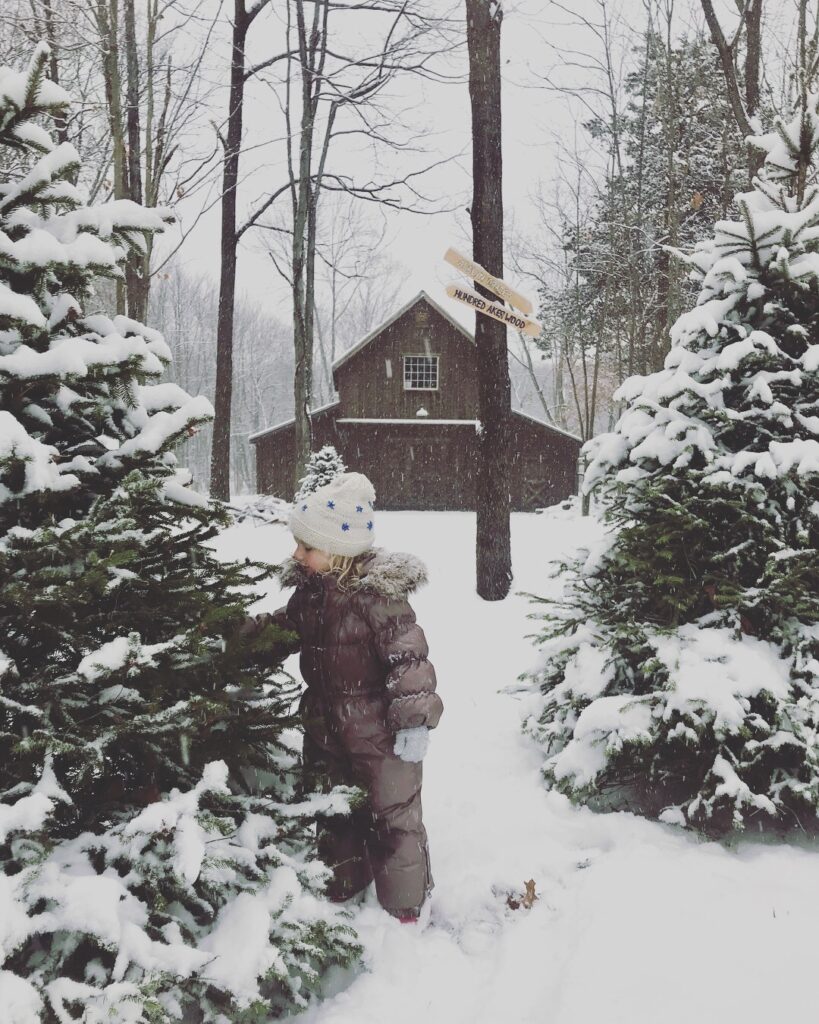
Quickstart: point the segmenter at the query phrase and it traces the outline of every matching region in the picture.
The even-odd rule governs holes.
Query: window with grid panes
[[[438,390],[438,370],[439,356],[409,355],[404,357],[404,390]]]

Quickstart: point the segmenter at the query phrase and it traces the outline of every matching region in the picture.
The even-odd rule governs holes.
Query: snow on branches
[[[47,851],[40,836],[58,801],[49,777],[11,805],[0,805],[0,843],[12,839],[28,851],[25,869],[12,876],[0,875],[0,964],[9,960],[16,968],[0,970],[0,1001],[15,1009],[9,1024],[38,1024],[45,1001],[58,1020],[77,1021],[76,1008],[82,1006],[83,1020],[123,1024],[148,1019],[181,1020],[186,1005],[195,1005],[208,1021],[224,1020],[223,1011],[273,1012],[277,1002],[269,1000],[270,982],[274,978],[297,1007],[307,1006],[300,987],[311,971],[310,947],[335,931],[350,953],[355,949],[339,911],[311,891],[328,871],[321,864],[297,862],[278,849],[274,819],[264,814],[247,814],[240,828],[220,808],[220,799],[228,795],[228,769],[222,761],[206,764],[200,781],[188,792],[173,791],[165,800],[149,804],[135,817],[100,834],[84,833]],[[37,983],[36,940],[51,945],[53,959],[45,992]],[[82,981],[71,966],[81,952],[84,964]],[[213,909],[214,893],[219,891],[218,912]]]
[[[218,560],[209,544],[227,517],[191,487],[191,474],[176,465],[175,444],[212,415],[211,403],[161,379],[172,359],[162,335],[129,316],[100,313],[94,280],[122,278],[124,261],[170,220],[170,213],[121,200],[92,207],[72,181],[78,155],[68,143],[56,147],[35,119],[63,108],[66,96],[43,79],[48,50],[39,46],[26,73],[0,70],[0,156],[13,149],[8,180],[0,185],[0,763],[0,1000],[4,1024],[169,1022],[196,1017],[205,1024],[275,1015],[304,1007],[325,965],[350,962],[360,951],[338,911],[321,897],[328,870],[312,858],[316,841],[308,826],[316,813],[347,813],[346,793],[317,798],[300,790],[299,758],[285,738],[293,723],[294,683],[279,670],[275,645],[281,631],[270,628],[265,663],[238,636],[257,582],[272,573],[268,565]]]
[[[552,602],[542,637],[543,667],[533,675],[540,693],[526,726],[550,751],[543,771],[550,782],[576,798],[634,807],[667,820],[718,831],[742,827],[752,817],[785,822],[819,818],[819,328],[819,186],[809,183],[819,160],[819,117],[814,106],[755,142],[768,156],[752,191],[736,196],[738,219],[717,222],[713,236],[684,257],[700,287],[697,305],[680,316],[671,331],[672,347],[660,372],[626,379],[614,397],[627,405],[613,430],[588,441],[584,490],[599,495],[610,530],[604,544],[567,566],[563,602]]]

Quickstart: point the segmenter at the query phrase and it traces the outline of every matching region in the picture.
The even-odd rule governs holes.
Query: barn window
[[[408,355],[404,357],[404,390],[437,390],[439,385],[439,357],[426,355]]]

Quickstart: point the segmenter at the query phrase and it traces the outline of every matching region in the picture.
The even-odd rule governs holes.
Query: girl
[[[349,815],[323,819],[318,824],[318,854],[334,871],[328,895],[339,902],[361,893],[374,878],[378,900],[384,909],[404,923],[415,922],[433,886],[421,806],[422,760],[426,752],[429,729],[436,727],[443,710],[425,637],[406,598],[428,579],[424,565],[415,557],[373,548],[375,491],[363,474],[345,473],[295,503],[288,524],[298,546],[282,569],[281,580],[296,589],[286,606],[275,613],[249,618],[241,632],[251,638],[272,623],[297,635],[290,651],[301,649],[300,669],[307,686],[300,705],[304,731],[304,767],[311,784],[356,785],[366,791],[366,804]]]

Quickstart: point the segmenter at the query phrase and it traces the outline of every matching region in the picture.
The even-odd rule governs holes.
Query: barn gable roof
[[[290,418],[277,424],[270,426],[249,435],[247,439],[249,443],[254,443],[259,439],[269,435],[295,423],[295,417],[291,416]],[[334,400],[320,407],[311,410],[310,416],[315,417],[328,411],[340,404],[339,399]]]
[[[444,425],[448,426],[465,425],[476,427],[481,422],[477,419],[431,419],[426,417],[400,418],[380,417],[376,418],[358,417],[340,417],[335,421],[340,424],[367,424],[371,425],[392,424],[419,426],[428,425]],[[582,438],[553,424],[549,423],[521,410],[513,408],[510,411],[513,416],[519,417],[549,431],[576,441],[580,445],[584,444]]]
[[[345,363],[359,352],[421,300],[424,300],[459,332],[474,345],[475,343],[474,336],[451,316],[447,311],[430,297],[425,291],[421,290],[393,315],[336,359],[332,365],[333,375]]]
[[[411,419],[395,418],[342,417],[335,421],[341,424],[396,425],[470,426],[475,428],[479,421],[475,419],[440,419],[418,418]],[[566,437],[582,445],[582,438],[520,410],[512,409],[512,415],[523,418],[549,431]],[[293,416],[285,421],[252,434],[248,438],[249,442],[254,443],[260,439],[293,425],[295,421]],[[314,417],[329,411],[340,404],[338,400],[334,401],[312,411],[310,416]]]
[[[584,440],[580,437],[551,423],[549,423],[521,410],[512,409],[512,414],[530,421],[555,433],[562,435],[575,441],[582,445]]]

